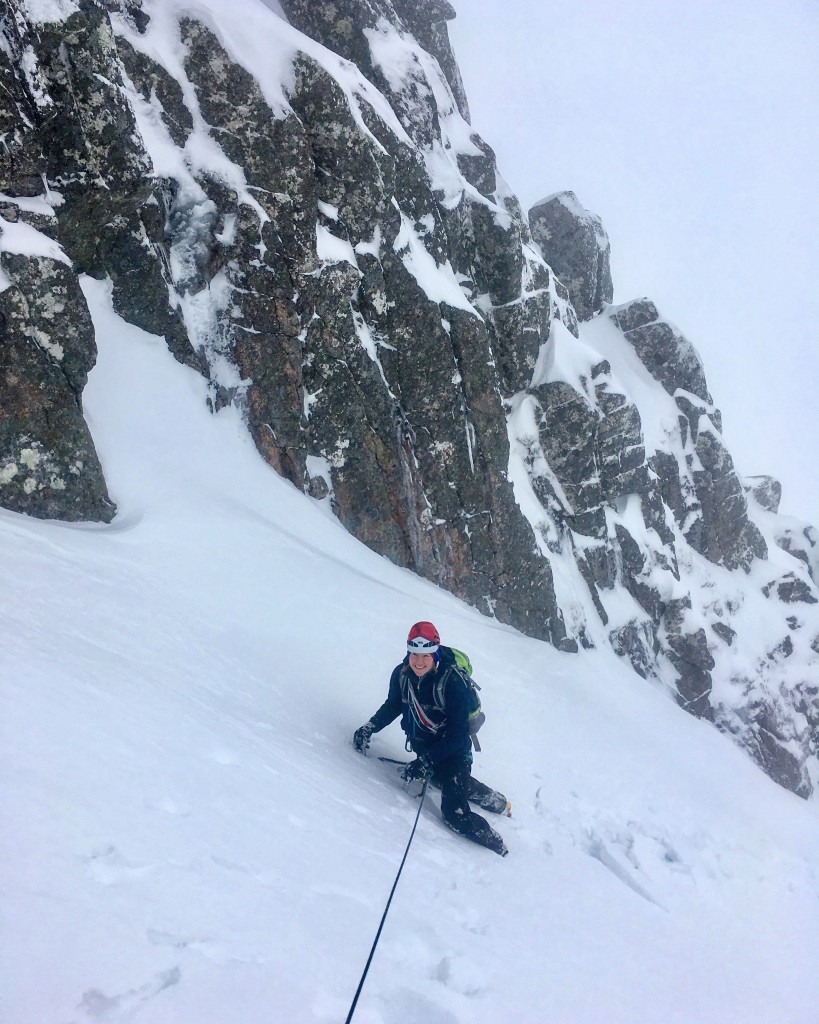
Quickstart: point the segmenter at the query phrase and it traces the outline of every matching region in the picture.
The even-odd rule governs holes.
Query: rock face
[[[700,358],[693,346],[674,326],[661,318],[655,306],[648,300],[638,300],[611,311],[611,318],[652,376],[674,400],[678,409],[679,437],[674,439],[685,454],[684,460],[674,458],[668,450],[658,453],[655,466],[666,503],[672,511],[689,544],[711,561],[731,569],[749,567],[754,558],[764,559],[767,555],[766,544],[757,527],[749,521],[744,493],[730,456],[721,439],[721,414],[712,404]]]
[[[377,552],[439,584],[489,614],[568,651],[608,644],[641,675],[662,681],[683,707],[731,734],[777,781],[806,796],[817,782],[819,619],[816,614],[817,531],[776,517],[773,486],[739,482],[696,350],[647,298],[613,308],[608,241],[599,221],[567,192],[536,206],[527,219],[497,173],[492,149],[470,128],[468,104],[445,26],[455,13],[447,0],[280,0],[286,20],[259,4],[260,45],[236,54],[225,4],[204,0],[201,11],[178,0],[65,0],[52,6],[4,0],[0,67],[5,87],[0,112],[0,321],[0,504],[29,515],[108,520],[115,513],[82,411],[82,390],[96,352],[78,274],[110,279],[113,306],[126,320],[163,337],[176,357],[208,378],[213,406],[239,405],[262,458],[313,499],[327,502],[347,529]]]
[[[755,499],[758,504],[768,511],[774,513],[778,512],[782,494],[782,488],[780,483],[771,476],[758,476],[756,477],[746,478],[742,481],[743,489]]]
[[[687,393],[684,397],[697,399],[710,407],[712,400],[707,387],[703,365],[694,347],[674,326],[663,319],[654,304],[647,298],[628,303],[612,312],[611,316],[656,381],[674,398],[679,393]],[[717,428],[722,429],[718,411],[715,418]]]
[[[0,273],[10,283],[0,294],[0,391],[3,397],[0,412],[0,500],[5,506],[40,518],[110,521],[114,513],[90,433],[82,416],[81,394],[96,352],[92,325],[75,274],[63,262],[44,256],[23,256],[3,251],[0,255]]]
[[[610,269],[610,245],[600,219],[582,206],[572,191],[559,193],[540,202],[529,211],[529,222],[533,238],[538,244],[545,259],[567,288],[576,313],[581,320],[587,320],[601,311],[613,299],[613,287]]]

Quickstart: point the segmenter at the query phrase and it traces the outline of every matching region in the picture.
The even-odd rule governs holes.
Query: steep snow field
[[[87,414],[119,513],[110,527],[72,526],[0,512],[2,745],[3,1024],[80,1024],[91,1021],[149,1024],[333,1024],[344,1021],[412,825],[417,803],[375,758],[354,754],[350,735],[380,705],[409,624],[427,617],[472,657],[488,717],[474,774],[508,793],[514,817],[495,820],[511,851],[504,860],[459,838],[442,826],[434,793],[428,799],[355,1019],[360,1024],[809,1024],[819,1019],[819,825],[816,806],[781,790],[713,728],[682,713],[666,693],[627,670],[607,651],[568,656],[499,625],[365,549],[344,532],[325,507],[300,495],[260,460],[234,409],[208,413],[205,382],[171,358],[163,344],[113,315],[105,285],[87,281],[101,353],[85,394]],[[398,724],[375,737],[371,753],[404,756]]]

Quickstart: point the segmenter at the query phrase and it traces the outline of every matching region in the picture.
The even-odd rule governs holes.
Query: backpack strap
[[[445,689],[451,675],[455,672],[463,678],[462,674],[456,665],[452,664],[446,668],[439,679],[437,680],[433,689],[433,697],[437,709],[446,712],[445,697]]]
[[[445,697],[445,687],[453,671],[462,676],[461,672],[453,661],[450,665],[446,666],[437,679],[432,689],[433,700],[437,710],[446,712]],[[402,668],[399,680],[401,688],[402,698],[405,703],[418,703],[414,695],[409,676],[409,667],[405,664]]]
[[[440,726],[430,720],[419,701],[415,693],[410,680],[408,672],[405,667],[402,671],[400,678],[402,693],[402,699],[406,695],[405,701],[409,706],[410,713],[420,727],[433,734],[437,733]],[[443,710],[442,705],[440,710]]]
[[[454,662],[447,666],[436,680],[432,690],[433,701],[437,710],[447,714],[445,695],[446,685],[454,672],[469,690],[471,688],[480,689],[474,681],[461,669]],[[419,723],[428,731],[436,732],[440,727],[431,722],[423,710],[414,692],[409,675],[409,668],[405,665],[402,669],[399,679],[403,702],[409,704],[413,715]]]

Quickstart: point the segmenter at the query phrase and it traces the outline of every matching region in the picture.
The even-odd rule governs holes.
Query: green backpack
[[[444,671],[434,687],[433,695],[436,706],[440,710],[445,710],[444,690],[447,681],[452,671],[456,671],[466,684],[470,700],[469,731],[470,738],[475,750],[480,751],[481,747],[476,734],[485,722],[485,715],[482,710],[480,698],[478,692],[480,688],[472,677],[472,664],[467,654],[457,648],[441,645],[439,649],[440,659],[444,666]]]

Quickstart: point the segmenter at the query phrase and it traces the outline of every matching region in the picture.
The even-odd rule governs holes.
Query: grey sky
[[[819,283],[819,202],[819,6],[812,0],[685,0],[586,0],[576,3],[536,3],[529,0],[453,0],[459,15],[448,27],[470,99],[473,125],[497,151],[500,170],[526,208],[553,191],[573,189],[583,204],[601,216],[610,238],[616,303],[646,295],[690,338],[702,355],[713,397],[723,412],[725,436],[741,475],[771,473],[784,483],[782,511],[819,524]]]

